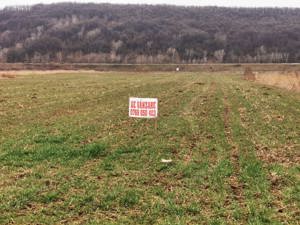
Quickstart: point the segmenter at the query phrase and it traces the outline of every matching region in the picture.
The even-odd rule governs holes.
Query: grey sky
[[[295,7],[300,8],[300,0],[71,0],[73,2],[87,2],[104,3],[102,2],[109,3],[120,3],[124,4],[128,3],[135,4],[167,4],[193,6],[209,6],[213,5],[220,6],[228,6],[251,7]],[[57,2],[66,2],[70,0],[26,0],[28,1],[20,0],[0,0],[0,9],[6,6],[17,5],[31,5],[41,3],[47,4]]]

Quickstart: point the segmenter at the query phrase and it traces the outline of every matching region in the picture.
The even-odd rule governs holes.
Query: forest
[[[18,62],[31,63],[121,63],[132,64],[189,63],[193,64],[204,63],[300,63],[300,9],[284,8],[234,8],[212,7],[189,7],[162,5],[131,5],[60,3],[59,4],[7,7],[0,11],[0,62],[14,63]]]

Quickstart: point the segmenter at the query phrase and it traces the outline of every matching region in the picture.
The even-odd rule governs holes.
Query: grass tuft
[[[130,191],[126,191],[124,195],[120,200],[120,205],[122,205],[122,206],[127,208],[131,208],[135,205],[139,203],[140,197],[140,196],[137,192],[136,190],[128,190]]]
[[[107,154],[108,154],[106,145],[97,143],[93,143],[95,144],[91,144],[87,145],[83,148],[84,154],[87,158],[91,159],[103,157],[107,156]]]

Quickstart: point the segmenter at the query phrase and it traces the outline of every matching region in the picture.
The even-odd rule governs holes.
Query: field
[[[15,77],[0,80],[0,224],[207,224],[300,224],[300,94],[295,92],[242,80],[242,72],[222,72],[146,72],[142,73],[126,72],[94,72],[47,74],[19,74]],[[159,114],[157,130],[154,120],[128,118],[128,100],[129,96],[136,97],[159,97]],[[172,163],[163,163],[161,159],[171,159]]]

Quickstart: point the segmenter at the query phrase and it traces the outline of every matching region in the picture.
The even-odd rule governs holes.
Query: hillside
[[[20,7],[6,8],[0,11],[0,62],[65,62],[106,63],[185,63],[230,62],[269,63],[300,62],[300,9],[282,9],[278,8],[268,9],[225,8],[211,7],[189,7],[134,5],[84,4],[61,3],[63,4],[39,5],[28,7]]]

